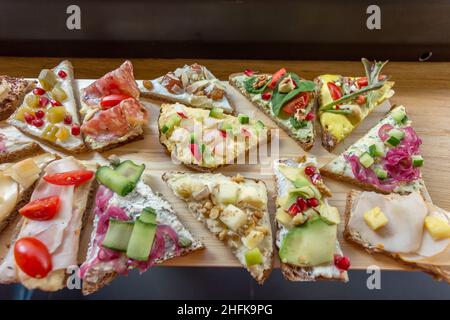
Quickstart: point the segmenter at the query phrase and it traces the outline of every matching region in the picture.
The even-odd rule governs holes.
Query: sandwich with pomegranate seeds
[[[9,117],[7,122],[27,134],[37,138],[61,150],[72,153],[78,153],[85,150],[85,146],[80,131],[80,123],[78,115],[78,108],[74,93],[74,76],[72,64],[67,60],[62,62],[53,69],[42,69],[38,77],[38,85],[31,92],[27,93],[20,107]]]
[[[302,79],[296,73],[288,72],[284,67],[273,74],[261,73],[246,69],[243,73],[230,74],[229,82],[255,105],[259,109],[271,118],[278,125],[306,151],[311,149],[314,145],[315,133],[314,123],[315,113],[315,94],[316,86],[314,82]]]
[[[110,149],[136,140],[143,139],[144,135],[144,129],[148,120],[148,113],[146,109],[139,101],[140,93],[133,74],[133,67],[130,61],[126,61],[118,68],[108,73],[101,78],[95,81],[87,87],[82,89],[80,94],[82,106],[80,112],[82,119],[81,131],[84,135],[86,144],[91,150],[102,151]]]
[[[22,78],[16,78],[3,75],[0,75],[0,120],[7,119],[17,108],[21,103],[26,93],[27,93],[33,89],[35,85],[35,81],[26,80]]]
[[[190,107],[197,107],[210,109],[215,107],[223,109],[225,113],[234,113],[235,109],[230,98],[228,98],[225,86],[204,66],[195,63],[191,65],[186,65],[173,71],[169,72],[165,75],[153,80],[144,80],[140,86],[142,96],[168,103],[180,103]]]

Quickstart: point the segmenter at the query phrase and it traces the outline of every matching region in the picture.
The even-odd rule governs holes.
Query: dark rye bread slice
[[[248,99],[248,101],[265,114],[288,134],[292,139],[298,143],[303,150],[308,151],[314,146],[316,126],[316,122],[312,127],[312,137],[311,141],[306,141],[308,142],[303,141],[296,136],[295,136],[294,132],[281,121],[277,117],[273,117],[269,109],[259,104],[252,100],[251,94],[245,91],[246,90],[241,90],[237,84],[232,78],[243,75],[245,73],[234,73],[229,76],[229,84],[232,86]],[[311,112],[315,114],[316,112],[316,100],[314,97],[314,103]]]
[[[356,190],[352,190],[348,192],[346,199],[346,205],[344,215],[345,220],[344,237],[347,241],[351,242],[363,248],[369,255],[377,254],[381,254],[389,257],[406,266],[414,269],[418,269],[429,274],[437,280],[443,280],[450,283],[450,266],[439,266],[408,261],[402,259],[399,254],[387,251],[378,246],[372,245],[364,240],[359,233],[351,229],[348,225],[352,214],[352,210],[362,192]],[[446,214],[450,215],[450,213]]]
[[[4,81],[9,87],[8,93],[0,99],[0,120],[4,120],[8,118],[17,108],[21,104],[26,93],[32,90],[35,86],[35,82],[30,80],[26,80],[22,78],[16,78],[2,75],[0,78],[0,87]]]
[[[96,187],[84,217],[83,229],[80,242],[82,247],[80,250],[84,255],[79,257],[79,263],[85,261],[91,238],[93,236],[95,215],[95,194],[98,187],[96,183]],[[119,274],[113,270],[107,270],[100,268],[94,268],[89,271],[91,276],[95,277],[96,281],[83,280],[82,289],[82,295],[88,295],[94,293],[103,287],[111,283]],[[185,248],[180,248],[179,254],[171,254],[163,259],[157,259],[155,263],[159,264],[167,260],[181,256],[184,256],[193,252],[204,248],[203,243],[197,239],[194,238],[194,240],[190,246]],[[155,192],[163,201],[167,201],[161,195]],[[170,210],[177,216],[171,205]],[[144,180],[143,181],[147,184],[145,181],[145,176],[143,176]],[[177,218],[181,224],[183,223]]]
[[[233,160],[228,163],[224,163],[219,165],[218,166],[209,168],[200,166],[201,165],[193,164],[183,163],[183,165],[193,170],[205,173],[211,173],[216,170],[220,168],[221,168],[234,164],[241,155],[237,155]],[[246,158],[247,158],[250,151],[254,150],[259,146],[261,142],[266,143],[270,143],[271,139],[271,128],[267,128],[267,135],[266,139],[264,139],[260,140],[258,144],[250,148],[246,148]],[[160,128],[158,128],[159,136],[159,141],[166,151],[166,153],[171,157],[171,153],[163,142],[162,136],[165,135],[161,132]],[[157,122],[159,125],[159,120],[161,116],[161,111],[158,116],[158,120]]]
[[[339,278],[334,277],[316,276],[312,276],[313,267],[305,267],[295,266],[291,264],[280,262],[280,266],[282,274],[284,278],[290,281],[299,282],[307,282],[324,280],[331,281],[329,280],[345,282],[349,281],[348,274],[347,272],[343,272]],[[317,185],[317,187],[322,194],[327,197],[331,197],[332,196],[331,192],[326,185],[322,183]],[[278,180],[274,174],[275,184],[275,202],[279,191],[278,184]],[[276,227],[276,239],[278,239],[280,232],[280,230],[278,222],[275,217],[274,223]],[[289,159],[280,159],[280,163],[285,163],[289,162]],[[303,157],[299,159],[300,162],[304,162],[305,158]]]
[[[44,150],[41,148],[39,144],[33,141],[30,141],[30,142],[17,149],[12,152],[6,152],[0,153],[0,164],[2,163],[15,162],[23,158],[25,158],[29,156],[33,156],[38,154],[43,153]]]

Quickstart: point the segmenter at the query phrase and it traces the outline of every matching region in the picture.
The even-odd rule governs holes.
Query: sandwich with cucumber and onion
[[[94,292],[111,282],[118,274],[126,275],[129,270],[137,268],[144,273],[149,267],[175,257],[187,254],[196,250],[203,248],[203,244],[195,238],[183,225],[178,218],[171,205],[160,195],[153,190],[148,183],[149,177],[144,174],[145,164],[138,165],[130,160],[122,161],[114,159],[110,166],[101,166],[96,173],[96,179],[99,184],[91,214],[93,218],[93,228],[86,258],[80,269],[80,275],[83,281],[82,292],[86,295]]]

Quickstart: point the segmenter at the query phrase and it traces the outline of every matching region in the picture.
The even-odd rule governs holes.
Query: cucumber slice
[[[109,218],[109,224],[107,232],[103,241],[102,246],[113,250],[120,251],[127,251],[129,240],[133,230],[134,225],[134,221],[126,221]]]
[[[220,130],[224,130],[225,131],[229,130],[233,130],[233,126],[231,122],[225,121],[220,124]]]
[[[367,153],[365,153],[361,155],[359,159],[360,163],[366,168],[368,168],[374,163],[374,159]]]
[[[239,122],[242,124],[248,124],[249,122],[249,116],[243,114],[239,114],[238,117]]]
[[[378,178],[382,180],[386,179],[388,176],[388,175],[387,171],[381,168],[378,167],[374,169],[374,171]]]
[[[140,261],[147,261],[150,254],[154,239],[156,231],[157,225],[150,223],[145,223],[139,219],[135,221],[134,227],[129,240],[127,249],[126,253],[129,258]]]
[[[157,216],[156,211],[152,208],[148,207],[150,208],[146,208],[142,210],[140,217],[139,215],[139,220],[143,221],[141,222],[157,224],[156,217],[157,219]]]
[[[413,167],[422,167],[424,162],[424,160],[422,156],[420,155],[414,155],[410,158],[412,159]]]
[[[401,130],[397,129],[393,128],[395,129],[391,129],[388,134],[389,134],[390,137],[394,137],[399,140],[401,141],[405,135],[405,132]]]
[[[121,163],[116,167],[115,171],[128,179],[136,185],[138,182],[142,174],[145,169],[145,165],[144,164],[138,165],[134,163],[134,162],[130,160],[127,160]]]
[[[405,118],[406,114],[405,110],[400,108],[395,110],[391,113],[392,118],[398,123],[402,123],[404,118]]]
[[[259,120],[255,123],[255,128],[258,134],[263,130],[265,129],[265,126],[263,122]]]
[[[217,118],[219,119],[224,117],[224,110],[220,108],[214,107],[210,110],[209,116],[213,118]]]
[[[385,144],[391,147],[395,147],[399,144],[400,144],[401,141],[395,137],[392,136],[388,138],[385,142]]]
[[[96,175],[96,179],[102,184],[121,196],[125,196],[131,192],[132,192],[135,187],[135,183],[126,177],[117,172],[110,167],[106,166],[102,166],[97,170]]]
[[[176,114],[175,114],[171,116],[163,126],[161,129],[161,131],[164,135],[165,134],[171,130],[177,125],[181,122],[182,118],[180,115]]]
[[[378,142],[374,144],[372,144],[369,148],[369,154],[374,158],[379,156],[383,156],[384,154],[384,146],[382,143]]]

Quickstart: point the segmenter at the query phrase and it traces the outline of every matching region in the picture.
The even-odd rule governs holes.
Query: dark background
[[[450,1],[438,0],[390,0],[372,1],[358,0],[290,1],[202,0],[190,1],[170,0],[160,1],[138,0],[81,1],[51,0],[32,1],[18,0],[0,0],[0,56],[43,56],[191,58],[290,59],[358,60],[363,56],[370,58],[417,61],[421,57],[434,61],[450,60]],[[349,284],[333,282],[293,283],[283,280],[279,270],[275,270],[264,286],[258,286],[244,269],[236,268],[190,268],[156,267],[141,276],[134,272],[127,277],[120,277],[111,285],[86,299],[228,299],[370,299],[450,299],[450,288],[448,284],[435,281],[427,275],[419,272],[382,272],[382,290],[368,290],[366,284],[367,274],[363,271],[351,271]],[[80,5],[82,13],[82,30],[70,31],[66,27],[66,7],[71,4]],[[374,3],[381,7],[381,30],[367,30],[366,25],[366,7]],[[49,294],[37,291],[31,296],[36,299],[83,298],[78,290],[64,290],[57,293]],[[0,286],[0,299],[18,299],[26,296],[20,286]]]

